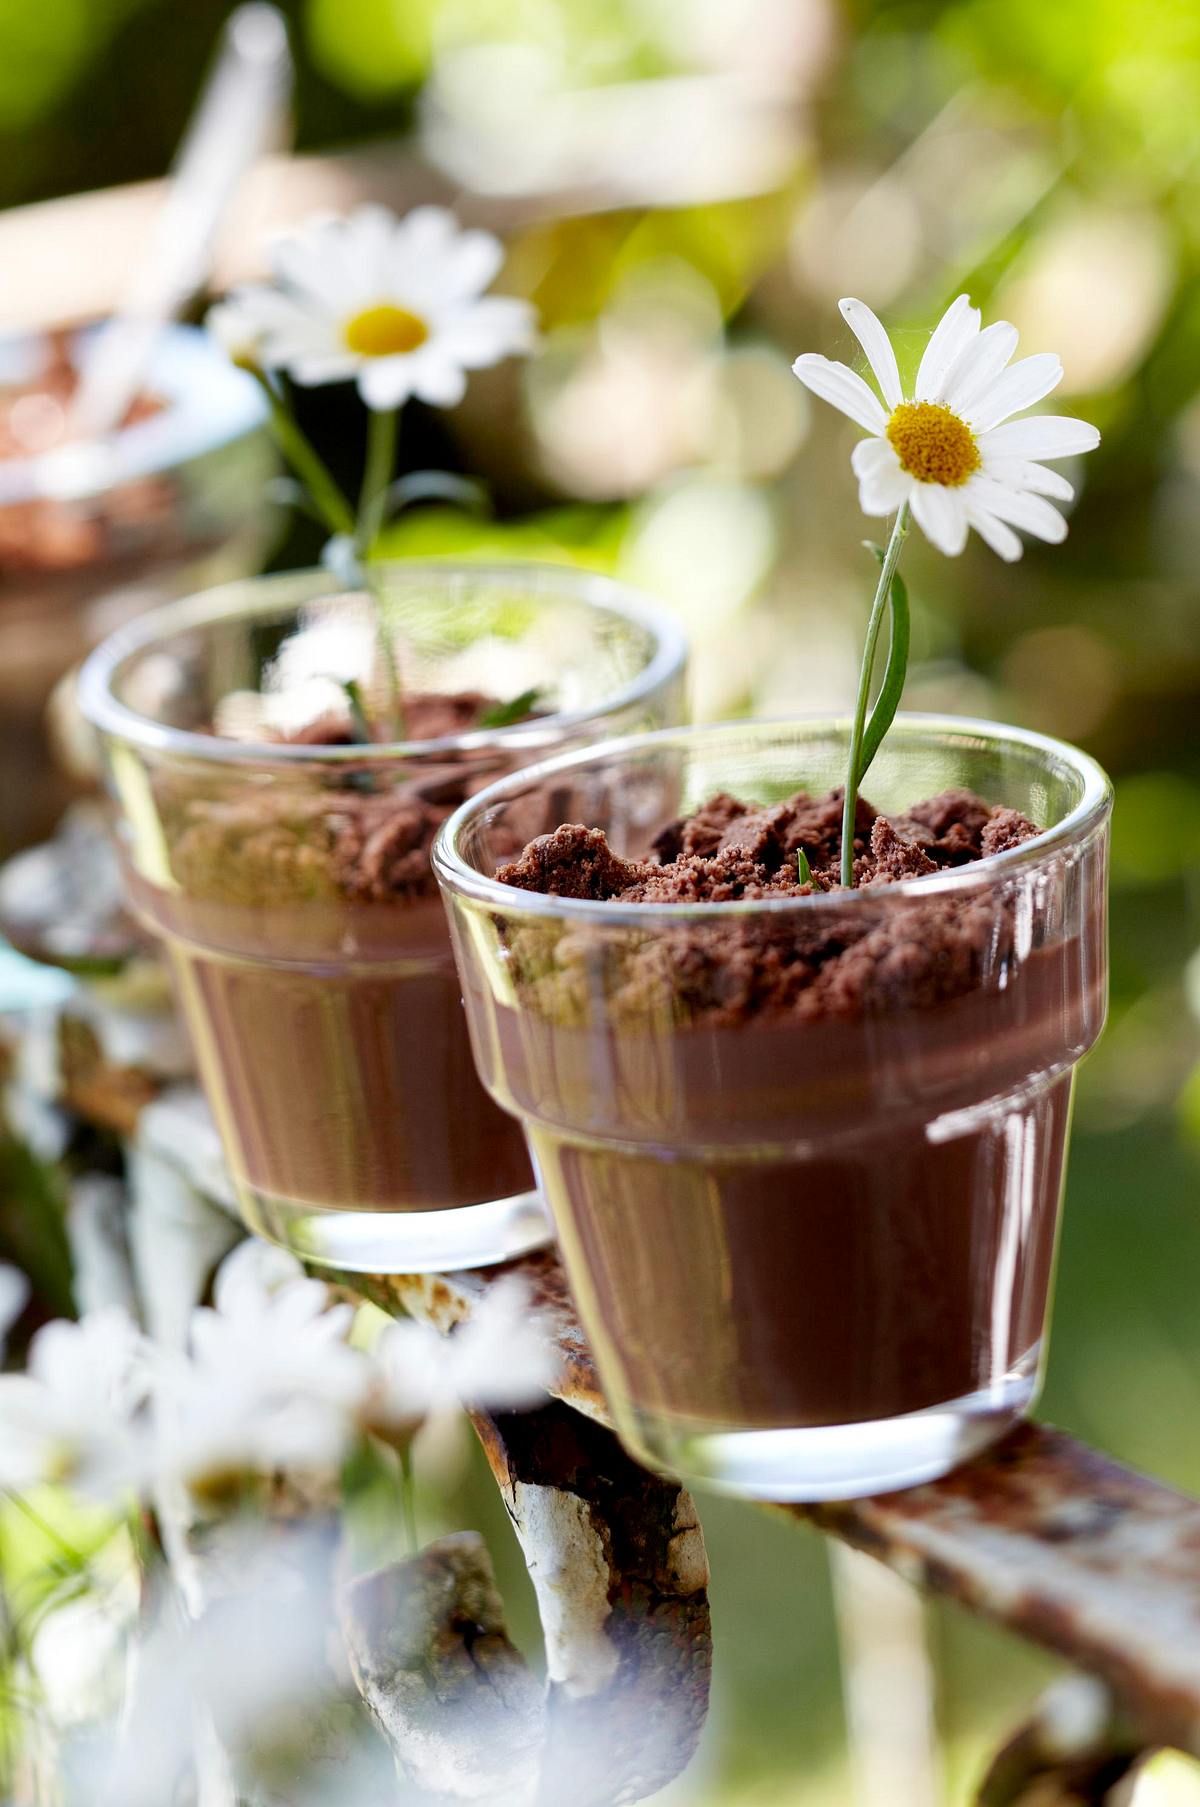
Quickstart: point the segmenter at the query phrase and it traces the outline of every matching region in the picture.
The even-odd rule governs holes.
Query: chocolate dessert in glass
[[[371,567],[373,593],[339,593],[329,573],[297,573],[222,588],[158,610],[116,634],[87,661],[80,684],[84,712],[100,728],[119,809],[128,891],[138,915],[162,939],[248,1224],[312,1260],[359,1271],[424,1271],[496,1262],[543,1242],[548,1231],[519,1127],[486,1095],[475,1074],[445,918],[429,858],[435,831],[457,805],[496,777],[559,750],[682,719],[685,648],[665,613],[603,578],[558,567],[410,563]],[[549,797],[510,850],[561,818]]]
[[[70,409],[77,382],[76,361],[87,335],[17,334],[0,340],[0,759],[6,779],[0,799],[0,859],[50,833],[78,786],[60,765],[45,711],[57,684],[99,640],[132,615],[190,589],[252,570],[262,552],[267,518],[259,498],[275,459],[262,429],[266,409],[258,387],[194,328],[164,330],[138,397],[119,431],[100,442],[71,437]]]
[[[1099,767],[1067,745],[1016,729],[965,720],[900,715],[877,755],[855,817],[854,889],[838,882],[848,722],[739,723],[634,737],[509,776],[461,805],[439,835],[433,858],[449,909],[478,1068],[493,1100],[522,1124],[556,1224],[572,1288],[620,1434],[638,1458],[726,1492],[790,1501],[848,1497],[930,1480],[995,1439],[1033,1404],[1043,1363],[1074,1068],[1099,1034],[1106,1006],[1106,858],[1110,789]],[[526,825],[539,814],[555,816],[555,832],[531,838]]]

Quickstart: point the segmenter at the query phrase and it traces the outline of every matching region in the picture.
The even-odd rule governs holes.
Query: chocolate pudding
[[[493,750],[436,755],[401,772],[373,764],[366,746],[361,767],[339,772],[337,788],[304,785],[215,797],[208,772],[198,794],[182,772],[159,775],[155,798],[170,856],[171,886],[157,887],[131,867],[125,877],[135,904],[165,944],[205,1085],[236,1178],[276,1200],[329,1210],[436,1211],[524,1193],[534,1185],[520,1128],[489,1099],[474,1071],[448,932],[428,860],[432,836],[457,803],[506,766]],[[405,697],[405,731],[414,742],[463,733],[488,716],[490,699],[474,694]],[[286,736],[290,744],[348,744],[345,718],[324,716]]]
[[[613,919],[522,916],[519,896],[498,928],[506,996],[462,958],[481,1061],[498,1097],[522,1117],[557,1225],[573,1287],[622,1431],[646,1454],[723,1434],[860,1425],[939,1408],[1012,1413],[1032,1397],[1052,1272],[1074,1063],[1094,1038],[1103,1014],[1103,928],[1099,917],[1067,931],[1074,878],[1065,858],[1042,881],[1035,911],[1019,885],[952,886],[913,884],[1020,846],[1039,832],[1025,816],[958,789],[885,817],[859,800],[853,898],[838,886],[842,797],[797,795],[764,809],[721,794],[660,833],[645,857],[622,858],[599,829],[565,825],[495,871],[497,882],[521,891],[614,905]],[[655,911],[620,912],[628,904],[696,905],[654,923]],[[704,920],[716,902],[748,906]]]
[[[79,381],[69,335],[4,340],[0,353],[7,381],[0,383],[0,759],[6,778],[0,793],[0,858],[49,837],[67,804],[100,781],[94,747],[75,711],[71,671],[108,632],[176,591],[255,558],[266,518],[255,497],[270,468],[270,453],[256,434],[263,407],[247,379],[218,362],[215,381],[199,333],[174,327],[163,333],[143,392],[129,407],[118,431],[103,442],[77,443],[70,412]]]
[[[678,718],[685,646],[667,617],[603,577],[549,566],[407,561],[371,565],[369,590],[337,588],[326,571],[293,572],[197,594],[121,630],[90,656],[79,678],[83,712],[101,731],[109,776],[120,805],[128,891],[172,966],[242,1212],[250,1227],[317,1263],[362,1272],[436,1272],[512,1259],[546,1242],[549,1228],[520,1131],[479,1085],[432,862],[433,840],[449,814],[491,783],[552,754]],[[504,858],[565,817],[559,792],[543,786],[496,846]]]

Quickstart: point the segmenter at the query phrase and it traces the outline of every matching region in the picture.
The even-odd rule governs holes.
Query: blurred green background
[[[1067,372],[1058,401],[1101,426],[1064,548],[1035,547],[1011,570],[978,545],[946,562],[915,538],[906,557],[915,623],[908,705],[1008,718],[1078,740],[1115,775],[1111,1025],[1081,1079],[1045,1415],[1127,1460],[1200,1492],[1200,958],[1200,133],[1200,10],[1192,0],[995,0],[838,4],[833,0],[290,0],[298,60],[297,143],[305,151],[403,135],[471,212],[502,219],[512,248],[504,284],[538,302],[546,335],[535,360],[479,378],[454,414],[405,419],[404,461],[483,474],[491,508],[415,507],[392,530],[397,549],[567,556],[610,568],[669,599],[696,639],[698,713],[778,712],[848,705],[872,578],[847,460],[855,430],[807,400],[787,366],[805,348],[854,359],[835,300],[858,293],[884,315],[914,364],[931,323],[958,291],[1021,327],[1023,351],[1060,350]],[[708,1505],[718,1652],[714,1712],[702,1755],[672,1801],[834,1806],[854,1799],[824,1546],[748,1509]],[[227,9],[221,0],[0,0],[0,203],[13,204],[162,172]],[[1010,1640],[936,1607],[929,1615],[946,1801],[956,1802],[1050,1669]],[[1172,1768],[1143,1783],[1139,1804],[1200,1800],[1195,1778]],[[346,396],[315,401],[353,459],[359,418]],[[922,1807],[897,1779],[869,1807]],[[457,1504],[503,1528],[473,1481]],[[297,527],[275,554],[286,565],[314,550]]]

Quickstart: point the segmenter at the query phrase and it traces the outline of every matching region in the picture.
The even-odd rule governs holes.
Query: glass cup
[[[1074,1067],[1100,1032],[1106,1005],[1106,857],[1110,788],[1100,768],[1073,748],[1031,733],[970,720],[899,717],[867,778],[872,807],[892,813],[959,785],[1025,813],[1045,831],[1028,843],[979,862],[879,888],[731,903],[627,903],[529,893],[492,877],[533,818],[603,828],[617,853],[643,857],[662,828],[720,790],[765,805],[841,783],[849,738],[845,722],[740,723],[640,736],[513,774],[463,803],[442,829],[433,856],[451,918],[477,1065],[492,1098],[521,1121],[555,1221],[570,1281],[619,1432],[638,1459],[730,1493],[787,1501],[850,1497],[930,1480],[991,1442],[1033,1404],[1043,1363]],[[808,989],[811,970],[832,951],[854,951],[858,979],[844,991]]]
[[[80,783],[64,766],[82,757],[72,704],[57,691],[52,721],[46,707],[60,682],[98,641],[132,615],[199,586],[256,569],[264,546],[266,522],[260,496],[276,460],[264,429],[265,402],[255,382],[233,366],[205,333],[177,326],[160,335],[134,421],[104,440],[51,444],[64,419],[74,340],[54,346],[43,334],[19,334],[0,341],[0,765],[0,858],[49,834]]]
[[[428,855],[434,830],[457,803],[490,780],[534,759],[611,734],[681,719],[686,647],[665,613],[603,577],[551,566],[490,566],[433,562],[372,567],[377,600],[334,592],[327,572],[294,573],[232,585],[167,606],[119,631],[90,657],[80,679],[84,712],[101,731],[112,786],[120,805],[127,890],[140,918],[162,939],[247,1223],[309,1260],[360,1271],[427,1271],[500,1262],[544,1241],[548,1232],[519,1129],[485,1094],[474,1071],[449,938]],[[510,702],[536,692],[527,720],[387,744],[312,744],[268,739],[262,713],[347,704],[328,664],[378,653],[380,609],[411,722],[434,705],[451,725],[479,714],[475,693]],[[216,717],[248,739],[211,733]],[[377,662],[363,687],[382,681]]]

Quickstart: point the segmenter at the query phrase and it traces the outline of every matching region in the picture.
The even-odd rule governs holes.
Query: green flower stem
[[[28,1503],[20,1492],[10,1489],[4,1489],[4,1496],[47,1540],[57,1546],[58,1550],[82,1571],[87,1569],[87,1558],[74,1546],[48,1521]]]
[[[370,411],[366,457],[355,532],[355,549],[365,571],[365,581],[374,601],[388,693],[388,719],[384,738],[388,740],[403,738],[404,722],[402,691],[393,647],[387,626],[385,600],[371,576],[370,552],[382,529],[395,462],[399,410]]]
[[[398,419],[398,410],[370,411],[367,453],[356,528],[356,546],[360,558],[366,558],[381,529],[395,462]]]
[[[256,369],[252,372],[268,399],[272,431],[283,455],[307,490],[314,505],[333,534],[354,535],[356,527],[354,513],[328,468],[299,426],[286,402],[264,371]]]
[[[411,1440],[400,1449],[400,1496],[403,1528],[407,1555],[415,1558],[419,1548],[415,1493],[415,1482]]]
[[[908,526],[909,506],[906,501],[900,508],[885,552],[867,629],[848,758],[842,826],[841,883],[846,889],[853,888],[854,830],[864,737],[873,668],[879,634],[891,587]]]
[[[366,589],[373,603],[379,644],[387,689],[387,718],[383,726],[383,739],[388,742],[405,739],[405,718],[402,689],[395,652],[386,617],[386,602],[376,569],[369,560],[360,567]]]

